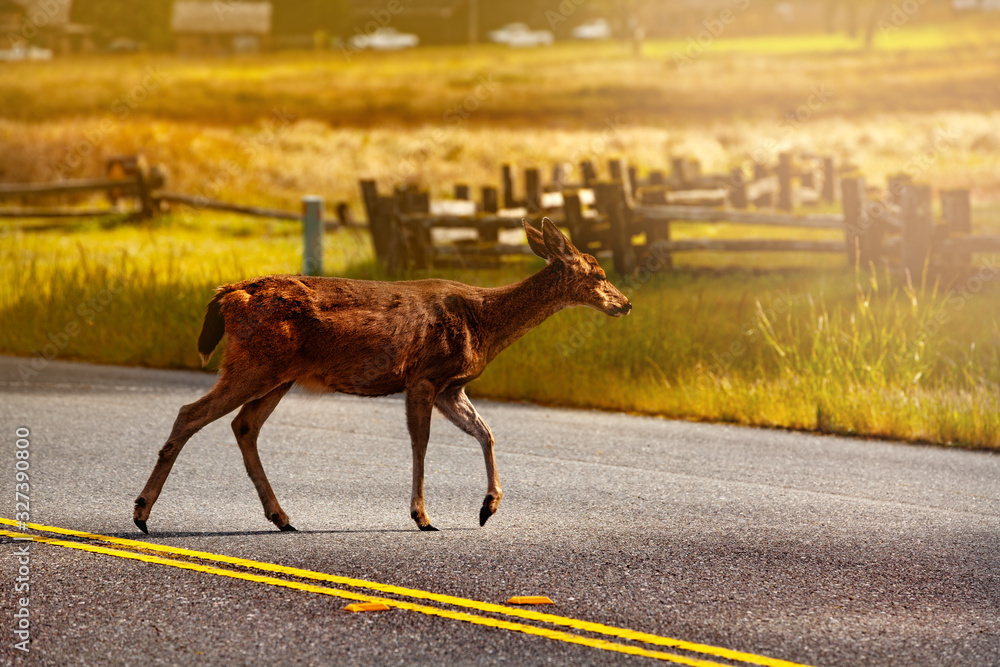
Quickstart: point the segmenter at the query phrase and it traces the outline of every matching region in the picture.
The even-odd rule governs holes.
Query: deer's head
[[[548,262],[558,273],[560,281],[566,289],[568,305],[581,305],[588,306],[614,317],[626,315],[631,311],[632,306],[627,297],[611,284],[604,271],[592,255],[581,253],[546,216],[541,223],[541,230],[534,227],[525,219],[523,223],[530,248],[534,253]]]

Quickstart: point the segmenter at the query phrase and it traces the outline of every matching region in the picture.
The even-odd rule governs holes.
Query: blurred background
[[[195,342],[205,303],[216,285],[266,273],[295,273],[303,268],[302,197],[319,194],[326,204],[322,273],[360,278],[448,277],[485,286],[518,281],[541,265],[523,253],[523,233],[503,221],[484,232],[483,219],[551,215],[594,253],[633,297],[634,315],[613,323],[588,310],[559,314],[499,358],[470,393],[495,398],[981,447],[1000,444],[1000,310],[996,285],[1000,222],[1000,4],[992,0],[809,1],[541,0],[304,0],[277,2],[139,0],[0,0],[0,352],[24,357],[23,381],[33,381],[54,358],[175,368],[199,368]],[[428,237],[393,229],[401,242],[393,265],[368,226],[380,209],[370,196],[394,199],[397,216],[472,216],[465,232],[435,229]],[[626,205],[630,253],[617,246],[606,198],[620,195]],[[564,197],[579,193],[580,218],[570,217]],[[690,206],[684,214],[651,209]]]

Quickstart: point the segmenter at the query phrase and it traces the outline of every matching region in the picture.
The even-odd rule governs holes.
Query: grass
[[[617,321],[590,310],[576,309],[557,314],[501,355],[469,390],[475,396],[676,417],[1000,449],[1000,302],[995,270],[981,257],[982,274],[947,285],[909,287],[884,275],[856,274],[844,268],[765,270],[751,268],[657,272],[618,282],[628,290],[635,307],[631,316]],[[259,274],[297,271],[301,249],[294,225],[249,226],[233,218],[193,227],[177,216],[146,229],[125,226],[102,230],[84,225],[70,232],[18,232],[0,239],[0,316],[15,325],[0,329],[0,350],[27,357],[20,367],[26,380],[43,373],[45,356],[122,364],[191,369],[201,367],[194,347],[206,303],[216,285]],[[377,279],[366,238],[345,232],[332,237],[324,260],[334,273]],[[477,284],[501,284],[518,280],[541,263],[515,264],[499,271],[445,271],[446,276]]]
[[[647,43],[640,58],[620,44],[562,44],[542,50],[427,48],[404,54],[281,53],[230,59],[185,59],[160,53],[19,63],[0,69],[0,183],[100,175],[108,156],[138,153],[169,168],[168,189],[242,203],[296,209],[307,192],[359,206],[358,178],[377,178],[382,188],[411,181],[447,197],[455,183],[495,186],[502,161],[530,167],[625,156],[643,169],[668,169],[671,155],[697,156],[707,171],[721,171],[755,156],[773,162],[780,150],[813,151],[856,166],[874,185],[902,170],[939,188],[971,187],[975,232],[1000,234],[1000,18],[980,17],[940,23],[914,21],[865,50],[837,35],[719,38],[681,70],[674,60],[689,44],[686,38]],[[910,287],[898,278],[846,269],[842,257],[692,253],[675,257],[678,270],[628,278],[635,309],[629,318],[614,321],[586,309],[561,312],[503,354],[469,390],[477,396],[973,447],[1000,449],[1000,298],[992,272]],[[172,368],[198,368],[195,345],[205,304],[216,285],[260,274],[299,271],[301,247],[297,226],[178,209],[146,227],[86,220],[57,231],[30,231],[33,220],[0,225],[0,317],[0,352],[24,356],[23,374],[44,373],[45,357]],[[327,273],[379,278],[364,236],[341,232],[326,245]],[[840,238],[837,233],[676,224],[671,236]],[[483,285],[520,280],[537,264],[514,264],[500,271],[445,271],[446,276]],[[825,93],[799,121],[785,122],[811,100],[817,87]]]

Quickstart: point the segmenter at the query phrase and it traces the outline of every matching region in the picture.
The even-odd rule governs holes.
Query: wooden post
[[[303,274],[309,276],[317,276],[322,274],[323,248],[323,216],[324,202],[322,197],[311,195],[302,198],[304,251],[303,256]]]
[[[377,200],[375,217],[370,221],[373,239],[380,239],[376,244],[376,250],[381,243],[382,249],[379,259],[385,269],[390,275],[394,276],[400,273],[404,253],[402,236],[399,227],[397,198],[393,196],[379,196]]]
[[[753,203],[759,207],[769,207],[773,205],[774,197],[773,192],[769,190],[758,196]],[[754,181],[762,180],[768,178],[769,174],[769,171],[767,167],[759,163],[754,162]]]
[[[626,203],[631,204],[634,191],[631,186],[631,179],[628,178],[628,170],[623,158],[610,159],[608,163],[611,180],[618,182],[622,185]]]
[[[823,157],[823,182],[821,195],[823,202],[832,203],[835,201],[836,193],[836,182],[837,174],[835,168],[833,157]]]
[[[902,201],[903,193],[907,185],[912,184],[912,178],[909,174],[901,173],[891,175],[887,178],[888,200],[894,204],[901,205]]]
[[[149,167],[144,157],[140,155],[136,159],[135,165],[137,184],[137,196],[140,210],[139,213],[141,218],[146,219],[152,218],[156,211],[156,205],[152,197],[151,176]]]
[[[943,217],[947,223],[949,236],[959,236],[971,234],[971,204],[970,191],[966,189],[957,189],[940,191]],[[957,267],[966,268],[971,264],[972,256],[968,253],[953,253],[950,257],[951,263]]]
[[[597,177],[595,169],[592,162],[588,160],[585,160],[580,162],[580,168],[584,186],[588,188],[592,187],[595,182]]]
[[[634,250],[631,244],[630,224],[628,219],[629,213],[625,203],[625,193],[622,184],[618,182],[597,184],[595,194],[597,198],[599,209],[606,216],[611,228],[611,240],[614,268],[621,275],[628,275],[634,270],[635,264]]]
[[[790,153],[782,153],[779,155],[778,176],[779,184],[778,207],[780,210],[787,211],[793,210],[792,172],[792,162]]]
[[[627,171],[628,176],[627,183],[631,195],[633,198],[638,190],[639,184],[637,169],[634,165],[629,165]]]
[[[741,167],[736,167],[732,169],[730,179],[730,200],[732,207],[740,209],[746,209],[749,203],[747,197],[746,180],[746,176]]]
[[[494,215],[499,211],[498,200],[498,192],[496,188],[489,186],[485,186],[481,188],[481,206],[482,212],[488,215]],[[498,241],[498,228],[492,225],[490,226],[480,225],[478,229],[479,241],[494,243]]]
[[[570,240],[577,248],[583,252],[587,252],[587,246],[589,242],[586,236],[585,223],[582,212],[582,206],[578,192],[574,190],[564,190],[563,198],[564,223],[570,232]]]
[[[384,264],[387,256],[387,247],[386,226],[380,219],[382,210],[375,180],[366,179],[359,182],[366,211],[367,223],[372,239],[374,252],[377,260]]]
[[[551,191],[559,191],[563,189],[563,185],[566,179],[566,163],[558,162],[552,166],[551,183]]]
[[[414,267],[419,270],[428,269],[432,261],[433,249],[432,233],[429,226],[411,224],[405,231],[405,237],[407,241]],[[411,191],[408,212],[426,215],[430,213],[430,197],[428,191]]]
[[[610,158],[608,162],[609,173],[611,180],[616,180],[620,181],[623,180],[623,160],[620,158]]]
[[[504,164],[501,168],[501,175],[503,195],[503,208],[508,209],[513,208],[517,206],[513,192],[514,188],[512,168],[510,164]]]
[[[671,170],[673,179],[677,188],[680,189],[686,189],[685,172],[685,158],[681,157],[676,157],[671,159]]]
[[[909,273],[914,284],[920,281],[931,250],[933,231],[933,221],[931,207],[931,188],[927,185],[908,184],[902,189],[902,265]]]
[[[529,213],[537,213],[541,211],[541,197],[542,191],[540,173],[537,168],[529,168],[524,171],[525,185],[525,205]]]
[[[456,184],[454,187],[454,198],[457,200],[463,200],[467,201],[470,197],[470,189],[468,185],[464,184]]]
[[[862,237],[865,231],[863,226],[864,208],[866,204],[866,187],[864,178],[846,178],[841,180],[843,212],[845,231],[845,243],[849,265],[853,266],[859,264],[866,267],[867,262],[863,255],[863,246]]]
[[[650,172],[648,180],[648,184],[651,186],[665,185],[666,181],[664,173],[660,170],[654,170]]]
[[[378,198],[377,186],[375,181],[370,179],[360,180],[360,185],[362,196],[367,218],[370,223],[377,214]]]
[[[336,213],[339,223],[343,227],[355,227],[356,225],[353,216],[352,210],[350,206],[347,202],[341,201],[336,205]]]

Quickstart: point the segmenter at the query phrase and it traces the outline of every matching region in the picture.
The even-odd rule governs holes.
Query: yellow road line
[[[0,516],[0,524],[25,527],[40,531],[102,541],[115,544],[223,563],[269,572],[361,588],[417,599],[425,600],[528,620],[536,621],[622,639],[683,650],[766,667],[807,667],[800,664],[764,656],[696,643],[540,612],[402,587],[279,565],[135,540],[114,537],[31,523],[21,524]]]
[[[308,584],[194,563],[81,543],[4,530],[0,530],[0,535],[16,538],[29,539],[35,542],[150,563],[308,592],[322,594],[362,602],[377,602],[392,607],[453,620],[543,637],[548,639],[621,653],[653,658],[691,667],[727,667],[719,663],[686,657],[549,629],[456,611],[421,605],[393,599],[380,598],[344,590]]]

